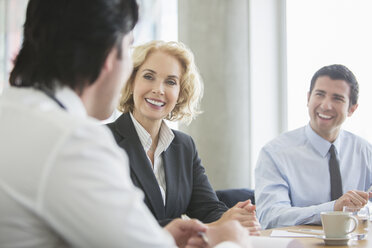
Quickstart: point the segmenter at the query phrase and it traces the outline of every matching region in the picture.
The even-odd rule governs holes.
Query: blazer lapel
[[[176,158],[180,155],[178,144],[171,143],[171,144],[165,152],[163,152],[163,163],[165,172],[166,186],[166,205],[165,210],[167,216],[171,216],[172,211],[176,209],[178,195],[179,193],[178,188],[179,190],[179,184],[180,168],[182,165],[175,162],[180,160]]]
[[[129,113],[122,115],[116,122],[117,127],[116,131],[120,133],[123,137],[123,141],[120,141],[118,145],[126,150],[130,160],[130,166],[131,170],[137,178],[139,183],[147,198],[152,207],[154,213],[158,219],[165,219],[165,209],[162,198],[158,183],[153,172],[151,164],[146,155],[144,150],[129,114]]]

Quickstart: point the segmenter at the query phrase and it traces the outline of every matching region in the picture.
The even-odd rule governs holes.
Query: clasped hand
[[[260,234],[261,227],[259,222],[256,216],[256,206],[251,204],[251,200],[247,200],[243,202],[238,202],[235,206],[231,208],[223,214],[219,220],[213,223],[211,223],[212,226],[229,220],[235,220],[239,222],[243,227],[247,228],[251,236],[252,235],[259,236]]]
[[[372,198],[372,194],[371,192],[367,192],[355,190],[350,190],[339,198],[340,199],[337,199],[334,206],[334,210],[337,211],[342,211],[344,206],[346,206],[356,208],[361,208],[367,204],[369,199]]]

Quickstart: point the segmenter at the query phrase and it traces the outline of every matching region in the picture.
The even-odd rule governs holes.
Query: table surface
[[[348,245],[344,246],[327,246],[325,245],[323,240],[318,238],[307,238],[302,237],[298,238],[294,238],[301,242],[304,246],[306,248],[319,248],[324,247],[328,248],[332,247],[333,248],[342,247],[342,248],[346,247],[367,248],[372,248],[372,224],[370,221],[369,226],[369,232],[366,239],[357,241],[355,240],[349,240]],[[295,226],[279,228],[263,230],[262,232],[262,236],[270,236],[272,230],[284,230],[305,229],[311,229],[322,230],[321,226],[302,225],[300,226]]]

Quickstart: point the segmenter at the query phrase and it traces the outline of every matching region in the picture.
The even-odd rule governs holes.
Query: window
[[[12,61],[18,52],[22,41],[22,35],[26,9],[28,0],[0,0],[0,96],[4,88],[8,85],[9,74],[12,68]],[[138,0],[140,8],[140,19],[134,30],[135,44],[136,45],[155,39],[170,40],[177,40],[178,32],[177,33],[178,28],[177,1],[157,0]]]
[[[0,3],[0,96],[4,88],[8,85],[9,72],[10,73],[12,66],[12,61],[20,48],[22,36],[22,27],[24,22],[27,0],[19,0],[15,1],[11,0],[2,0]]]
[[[372,68],[372,33],[370,29],[372,21],[372,1],[366,0],[287,0],[287,30],[288,72],[288,130],[294,129],[304,125],[309,121],[307,106],[307,93],[309,89],[311,78],[315,72],[323,66],[331,64],[342,64],[346,66],[355,74],[360,86],[359,107],[352,117],[347,119],[343,128],[356,134],[372,142],[372,116],[369,109],[372,104],[372,99],[369,95],[372,90],[372,76],[370,72]]]

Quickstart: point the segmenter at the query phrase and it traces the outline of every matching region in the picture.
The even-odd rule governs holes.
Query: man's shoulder
[[[93,136],[98,134],[101,130],[108,130],[108,129],[101,127],[101,123],[97,120],[88,116],[77,116],[69,113],[61,109],[56,109],[48,111],[47,113],[36,113],[32,116],[32,120],[35,124],[35,128],[42,129],[51,132],[57,132],[57,135],[62,136],[67,135],[71,135],[74,133],[91,133]]]
[[[99,121],[85,115],[80,115],[72,114],[56,105],[57,104],[41,92],[29,88],[21,89],[11,87],[4,92],[1,100],[0,111],[1,113],[0,120],[2,120],[3,128],[7,130],[8,134],[13,136],[13,139],[17,139],[25,141],[25,137],[28,137],[27,141],[34,142],[41,142],[44,140],[57,140],[64,136],[67,136],[77,130],[94,133],[102,129],[99,125]]]
[[[364,138],[360,136],[349,131],[343,130],[342,131],[342,138],[341,142],[351,145],[359,149],[363,149],[364,148],[369,150],[372,151],[372,144]]]
[[[281,134],[277,137],[267,143],[264,147],[264,149],[268,149],[274,151],[276,151],[290,148],[291,147],[295,147],[305,143],[306,141],[305,127],[301,127],[290,131],[285,132]]]

